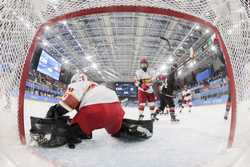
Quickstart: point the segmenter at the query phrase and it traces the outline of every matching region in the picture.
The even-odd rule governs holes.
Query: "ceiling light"
[[[97,64],[93,63],[91,66],[92,68],[97,69],[98,68]]]
[[[66,64],[70,63],[69,62],[69,60],[65,59],[62,61]]]
[[[47,32],[50,28],[49,26],[45,26],[44,28]]]
[[[49,0],[53,3],[57,3],[59,1],[57,0]]]
[[[48,42],[47,41],[43,41],[42,43],[44,46],[48,46]]]
[[[217,49],[215,45],[211,45],[211,49],[212,51],[216,51]]]
[[[61,23],[65,25],[67,25],[67,21],[62,21]]]
[[[178,71],[178,75],[181,75],[182,73],[182,69]]]
[[[207,34],[210,32],[209,29],[206,29],[205,32]]]
[[[90,56],[86,56],[86,58],[85,56],[86,60],[91,61],[92,57]]]
[[[167,66],[166,65],[162,65],[160,69],[160,71],[163,71],[167,69]]]
[[[19,17],[19,19],[22,23],[24,20],[24,18],[23,17]]]
[[[169,57],[168,61],[171,62],[175,61],[174,60],[174,58],[173,57]]]
[[[197,24],[195,27],[195,30],[199,30],[200,28],[199,24],[198,26]]]
[[[27,23],[25,24],[27,28],[31,28],[30,24]]]
[[[192,61],[192,63],[191,61],[189,66],[192,67],[196,64],[196,61]]]
[[[88,68],[84,67],[86,68],[82,68],[82,70],[85,74],[88,70]]]

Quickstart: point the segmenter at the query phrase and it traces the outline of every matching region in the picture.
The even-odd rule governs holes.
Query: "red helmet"
[[[143,58],[140,60],[140,64],[148,64],[148,60],[145,58]]]
[[[163,74],[161,74],[158,76],[158,80],[163,81],[165,81],[167,78],[167,76]]]

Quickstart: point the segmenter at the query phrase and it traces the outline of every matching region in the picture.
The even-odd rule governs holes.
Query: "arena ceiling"
[[[142,57],[148,58],[151,68],[155,68],[159,71],[167,72],[172,64],[177,62],[180,67],[190,56],[190,47],[194,46],[212,34],[206,27],[202,27],[195,23],[173,17],[142,13],[127,13],[109,13],[85,16],[63,21],[50,27],[46,27],[44,35],[40,40],[43,48],[52,55],[59,61],[68,66],[75,71],[80,70],[85,71],[95,81],[134,81],[135,72],[139,67],[139,62]]]

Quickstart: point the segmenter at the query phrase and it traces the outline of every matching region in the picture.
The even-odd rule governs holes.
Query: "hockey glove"
[[[56,119],[61,116],[62,116],[68,112],[68,110],[67,110],[59,104],[55,104],[55,105],[50,107],[46,115],[46,118],[52,118]]]

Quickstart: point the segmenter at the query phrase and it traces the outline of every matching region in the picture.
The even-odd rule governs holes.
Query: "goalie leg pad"
[[[153,121],[151,120],[139,120],[124,119],[121,127],[120,131],[114,135],[112,136],[124,138],[137,139],[142,138],[146,139],[152,137],[153,131]]]

